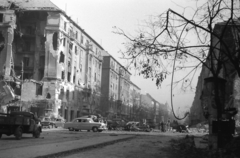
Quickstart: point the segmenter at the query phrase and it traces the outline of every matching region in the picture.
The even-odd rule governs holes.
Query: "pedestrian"
[[[171,123],[170,119],[168,119],[167,124],[167,131],[170,131],[170,123]]]
[[[164,132],[164,122],[162,120],[160,124],[161,124],[161,131]]]

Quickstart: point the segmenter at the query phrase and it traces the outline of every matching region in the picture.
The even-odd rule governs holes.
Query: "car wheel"
[[[86,130],[89,132],[90,132],[90,130]]]
[[[97,132],[98,130],[98,128],[96,127],[94,127],[92,128],[93,132]]]
[[[33,133],[33,137],[38,138],[40,137],[40,129],[38,127]]]
[[[77,132],[80,130],[76,129],[74,130]]]
[[[22,137],[22,130],[20,126],[19,125],[16,129],[14,134],[17,140],[20,140]]]
[[[68,131],[73,131],[75,129],[71,128],[67,128],[70,130]]]

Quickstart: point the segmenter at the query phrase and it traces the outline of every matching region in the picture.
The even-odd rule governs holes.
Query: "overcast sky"
[[[167,0],[50,0],[55,4],[62,9],[66,11],[68,16],[70,16],[74,21],[78,22],[79,26],[82,28],[93,38],[107,51],[113,56],[121,63],[124,63],[119,58],[120,54],[116,53],[120,50],[124,50],[123,42],[125,42],[123,37],[120,36],[113,33],[114,29],[112,28],[115,26],[122,29],[126,32],[130,34],[134,35],[138,29],[139,25],[145,20],[149,19],[150,15],[157,15],[165,11],[169,8],[180,11],[181,12],[182,8],[178,5],[184,6],[191,5],[192,0],[173,0],[175,1]],[[131,80],[137,85],[141,88],[142,93],[148,93],[161,103],[166,103],[167,101],[170,106],[170,78],[163,82],[162,86],[158,89],[155,84],[151,79],[144,79],[140,76],[136,76],[132,70],[132,75]],[[178,107],[191,106],[195,93],[194,91],[188,91],[184,93],[178,87],[174,91],[173,103],[176,110]],[[196,88],[196,83],[195,81],[193,87]],[[197,73],[196,77],[199,75]]]

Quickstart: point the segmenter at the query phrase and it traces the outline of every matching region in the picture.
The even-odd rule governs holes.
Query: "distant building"
[[[118,117],[125,118],[127,115],[127,107],[129,107],[129,98],[130,78],[131,73],[114,58],[109,54],[106,52],[104,52],[103,57],[102,78],[102,90],[101,103],[101,107],[102,111],[104,111],[103,115],[109,118]]]
[[[136,85],[132,82],[130,83],[129,98],[129,110],[128,108],[129,115],[129,119],[132,120],[137,120],[138,116],[138,114],[140,107],[141,91],[141,89]]]

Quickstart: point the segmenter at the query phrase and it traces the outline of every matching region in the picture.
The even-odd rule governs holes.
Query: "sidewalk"
[[[32,158],[36,157],[40,158],[47,157],[53,157],[57,155],[66,153],[70,152],[74,152],[99,146],[112,143],[117,141],[121,141],[129,139],[134,138],[134,136],[126,135],[110,135],[106,136],[92,138],[84,139],[59,143],[48,144],[31,146],[23,147],[12,149],[1,151],[0,158]]]

